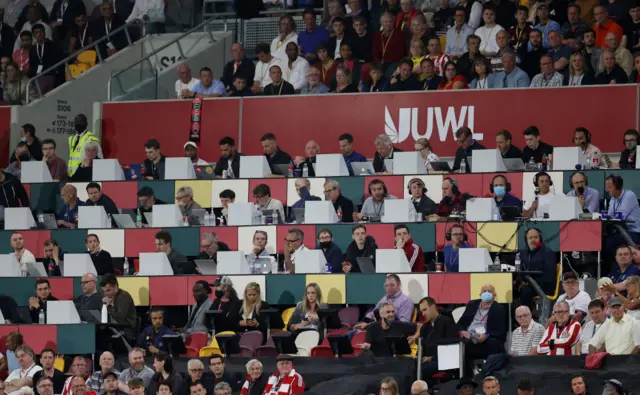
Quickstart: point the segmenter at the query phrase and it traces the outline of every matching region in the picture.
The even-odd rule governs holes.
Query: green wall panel
[[[362,205],[364,198],[364,177],[336,177],[331,179],[333,179],[339,182],[341,191],[341,194],[352,201],[354,205]],[[354,209],[358,209],[355,206]]]
[[[423,250],[425,252],[435,251],[436,246],[435,239],[436,228],[435,223],[430,223],[427,222],[423,223],[411,223],[407,224],[411,235],[414,242],[418,244]]]
[[[60,189],[62,184],[50,183],[39,183],[35,184],[31,184],[30,191],[30,207],[36,211],[48,212],[52,213],[57,212],[62,205],[62,201],[60,195]]]
[[[30,277],[24,278],[18,277],[16,278],[0,278],[0,289],[2,294],[13,297],[19,306],[28,306],[29,297],[35,296],[35,286],[36,278]]]
[[[56,240],[64,252],[69,253],[86,253],[87,251],[85,241],[87,233],[87,229],[57,229],[51,231],[52,239]]]
[[[346,287],[347,291],[346,300],[347,304],[376,304],[385,294],[384,288],[385,274],[363,274],[355,273],[353,274],[346,275]]]
[[[294,305],[303,299],[306,285],[306,275],[302,274],[285,274],[283,275],[268,275],[266,280],[267,296],[267,303],[279,305]]]
[[[70,355],[77,354],[92,354],[95,352],[96,332],[95,325],[91,324],[64,324],[57,326],[57,350],[58,354],[66,354]]]
[[[174,203],[175,199],[175,181],[152,181],[139,181],[138,185],[138,189],[139,189],[145,186],[150,187],[154,192],[155,198],[163,201],[168,204]]]
[[[200,252],[200,227],[181,227],[179,228],[165,228],[164,230],[171,234],[172,238],[172,247],[177,251],[184,256],[197,256]]]

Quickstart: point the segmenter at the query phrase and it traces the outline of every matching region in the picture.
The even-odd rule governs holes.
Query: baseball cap
[[[227,276],[222,276],[224,277],[218,277],[214,282],[210,283],[210,285],[216,287],[220,285],[226,285],[233,286],[232,280]]]
[[[608,303],[608,306],[612,307],[615,306],[622,306],[623,304],[621,300],[617,297],[615,296],[611,298]]]
[[[118,376],[114,371],[110,371],[103,375],[103,381],[107,378],[111,376],[118,380]]]
[[[197,145],[193,142],[191,141],[189,141],[185,143],[183,149],[185,149],[189,146],[194,147],[192,148],[197,149]]]
[[[578,280],[578,278],[576,274],[572,271],[571,271],[563,274],[562,281],[577,280]]]

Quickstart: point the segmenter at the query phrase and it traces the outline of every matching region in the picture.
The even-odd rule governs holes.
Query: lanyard
[[[519,33],[518,31],[518,27],[516,27],[516,43],[515,48],[517,48],[519,47],[521,43],[520,40],[523,33],[525,29],[526,28],[521,29]]]
[[[60,9],[59,19],[63,19],[65,13],[67,8],[68,8],[68,3],[62,3]]]
[[[271,63],[275,58],[272,58],[267,64],[265,70],[263,70],[261,77],[261,83],[264,79],[269,70]]]
[[[454,47],[454,51],[459,49],[458,46],[460,42],[463,32],[463,30],[464,24],[461,28],[460,33],[458,33],[458,34],[455,46]]]
[[[111,23],[105,23],[105,31],[107,36],[111,35],[110,34],[111,28]]]
[[[489,44],[490,38],[493,31],[497,25],[494,25],[489,32],[487,36],[487,38],[485,42],[484,41],[485,46],[484,44],[485,51]],[[486,29],[486,26],[485,27]]]
[[[395,31],[394,29],[385,44],[383,37],[381,41],[382,47],[382,59],[384,62],[384,57],[389,43]]]
[[[615,213],[622,203],[623,198],[626,193],[626,191],[624,191],[620,197],[621,198],[616,199],[616,201],[614,205],[613,206],[613,212]]]
[[[81,36],[79,36],[81,46],[79,47],[83,48],[84,46],[85,39],[88,26],[88,22],[85,26],[84,30]]]
[[[36,43],[36,47],[37,55],[39,59],[41,64],[42,64],[44,52],[44,42],[42,45],[42,49],[40,52],[40,44],[38,43]]]
[[[478,79],[478,89],[485,89],[487,85],[487,80],[486,78],[483,80]]]
[[[290,37],[290,35],[287,35],[281,42],[276,44],[276,51],[277,51],[284,45],[289,41]]]

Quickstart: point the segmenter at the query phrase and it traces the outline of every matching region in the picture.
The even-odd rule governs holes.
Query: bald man
[[[74,299],[74,303],[78,311],[95,310],[101,311],[103,303],[101,295],[97,291],[97,277],[91,273],[87,273],[82,276],[81,282],[81,286],[83,294]]]
[[[429,389],[428,385],[425,381],[421,380],[417,380],[412,384],[411,389],[411,395],[428,395],[429,393]]]
[[[308,177],[315,177],[315,170],[313,166],[316,162],[316,157],[320,152],[320,148],[318,143],[314,140],[309,140],[305,146],[305,150],[306,158],[298,156],[295,157],[294,162],[297,168],[302,169],[305,163],[307,165],[308,173]]]
[[[245,81],[251,81],[255,73],[255,66],[253,62],[245,57],[245,51],[243,45],[239,43],[234,43],[231,48],[232,60],[227,63],[224,68],[221,80],[225,86],[227,90],[230,90],[235,77],[240,76],[245,77]]]
[[[189,97],[191,89],[199,82],[199,79],[192,77],[191,70],[187,64],[181,64],[177,69],[177,71],[179,78],[175,83],[175,90],[177,98],[181,99]]]
[[[64,204],[57,217],[57,226],[63,228],[76,228],[78,221],[78,213],[80,205],[85,207],[86,203],[77,198],[77,190],[72,184],[66,184],[61,191],[61,198]]]
[[[605,35],[605,44],[606,48],[610,49],[614,52],[615,56],[616,63],[624,70],[627,75],[632,74],[634,63],[633,56],[629,50],[624,47],[620,45],[620,42],[616,33],[610,32]],[[604,69],[604,52],[600,58],[599,66],[601,70]]]
[[[30,251],[25,248],[24,238],[23,234],[17,232],[11,235],[10,244],[14,250],[14,254],[18,262],[23,265],[28,262],[35,263],[36,261],[35,257]]]

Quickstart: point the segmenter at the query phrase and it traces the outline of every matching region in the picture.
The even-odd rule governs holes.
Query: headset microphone
[[[578,195],[583,195],[585,191],[585,187],[581,186],[577,188],[577,191]]]

